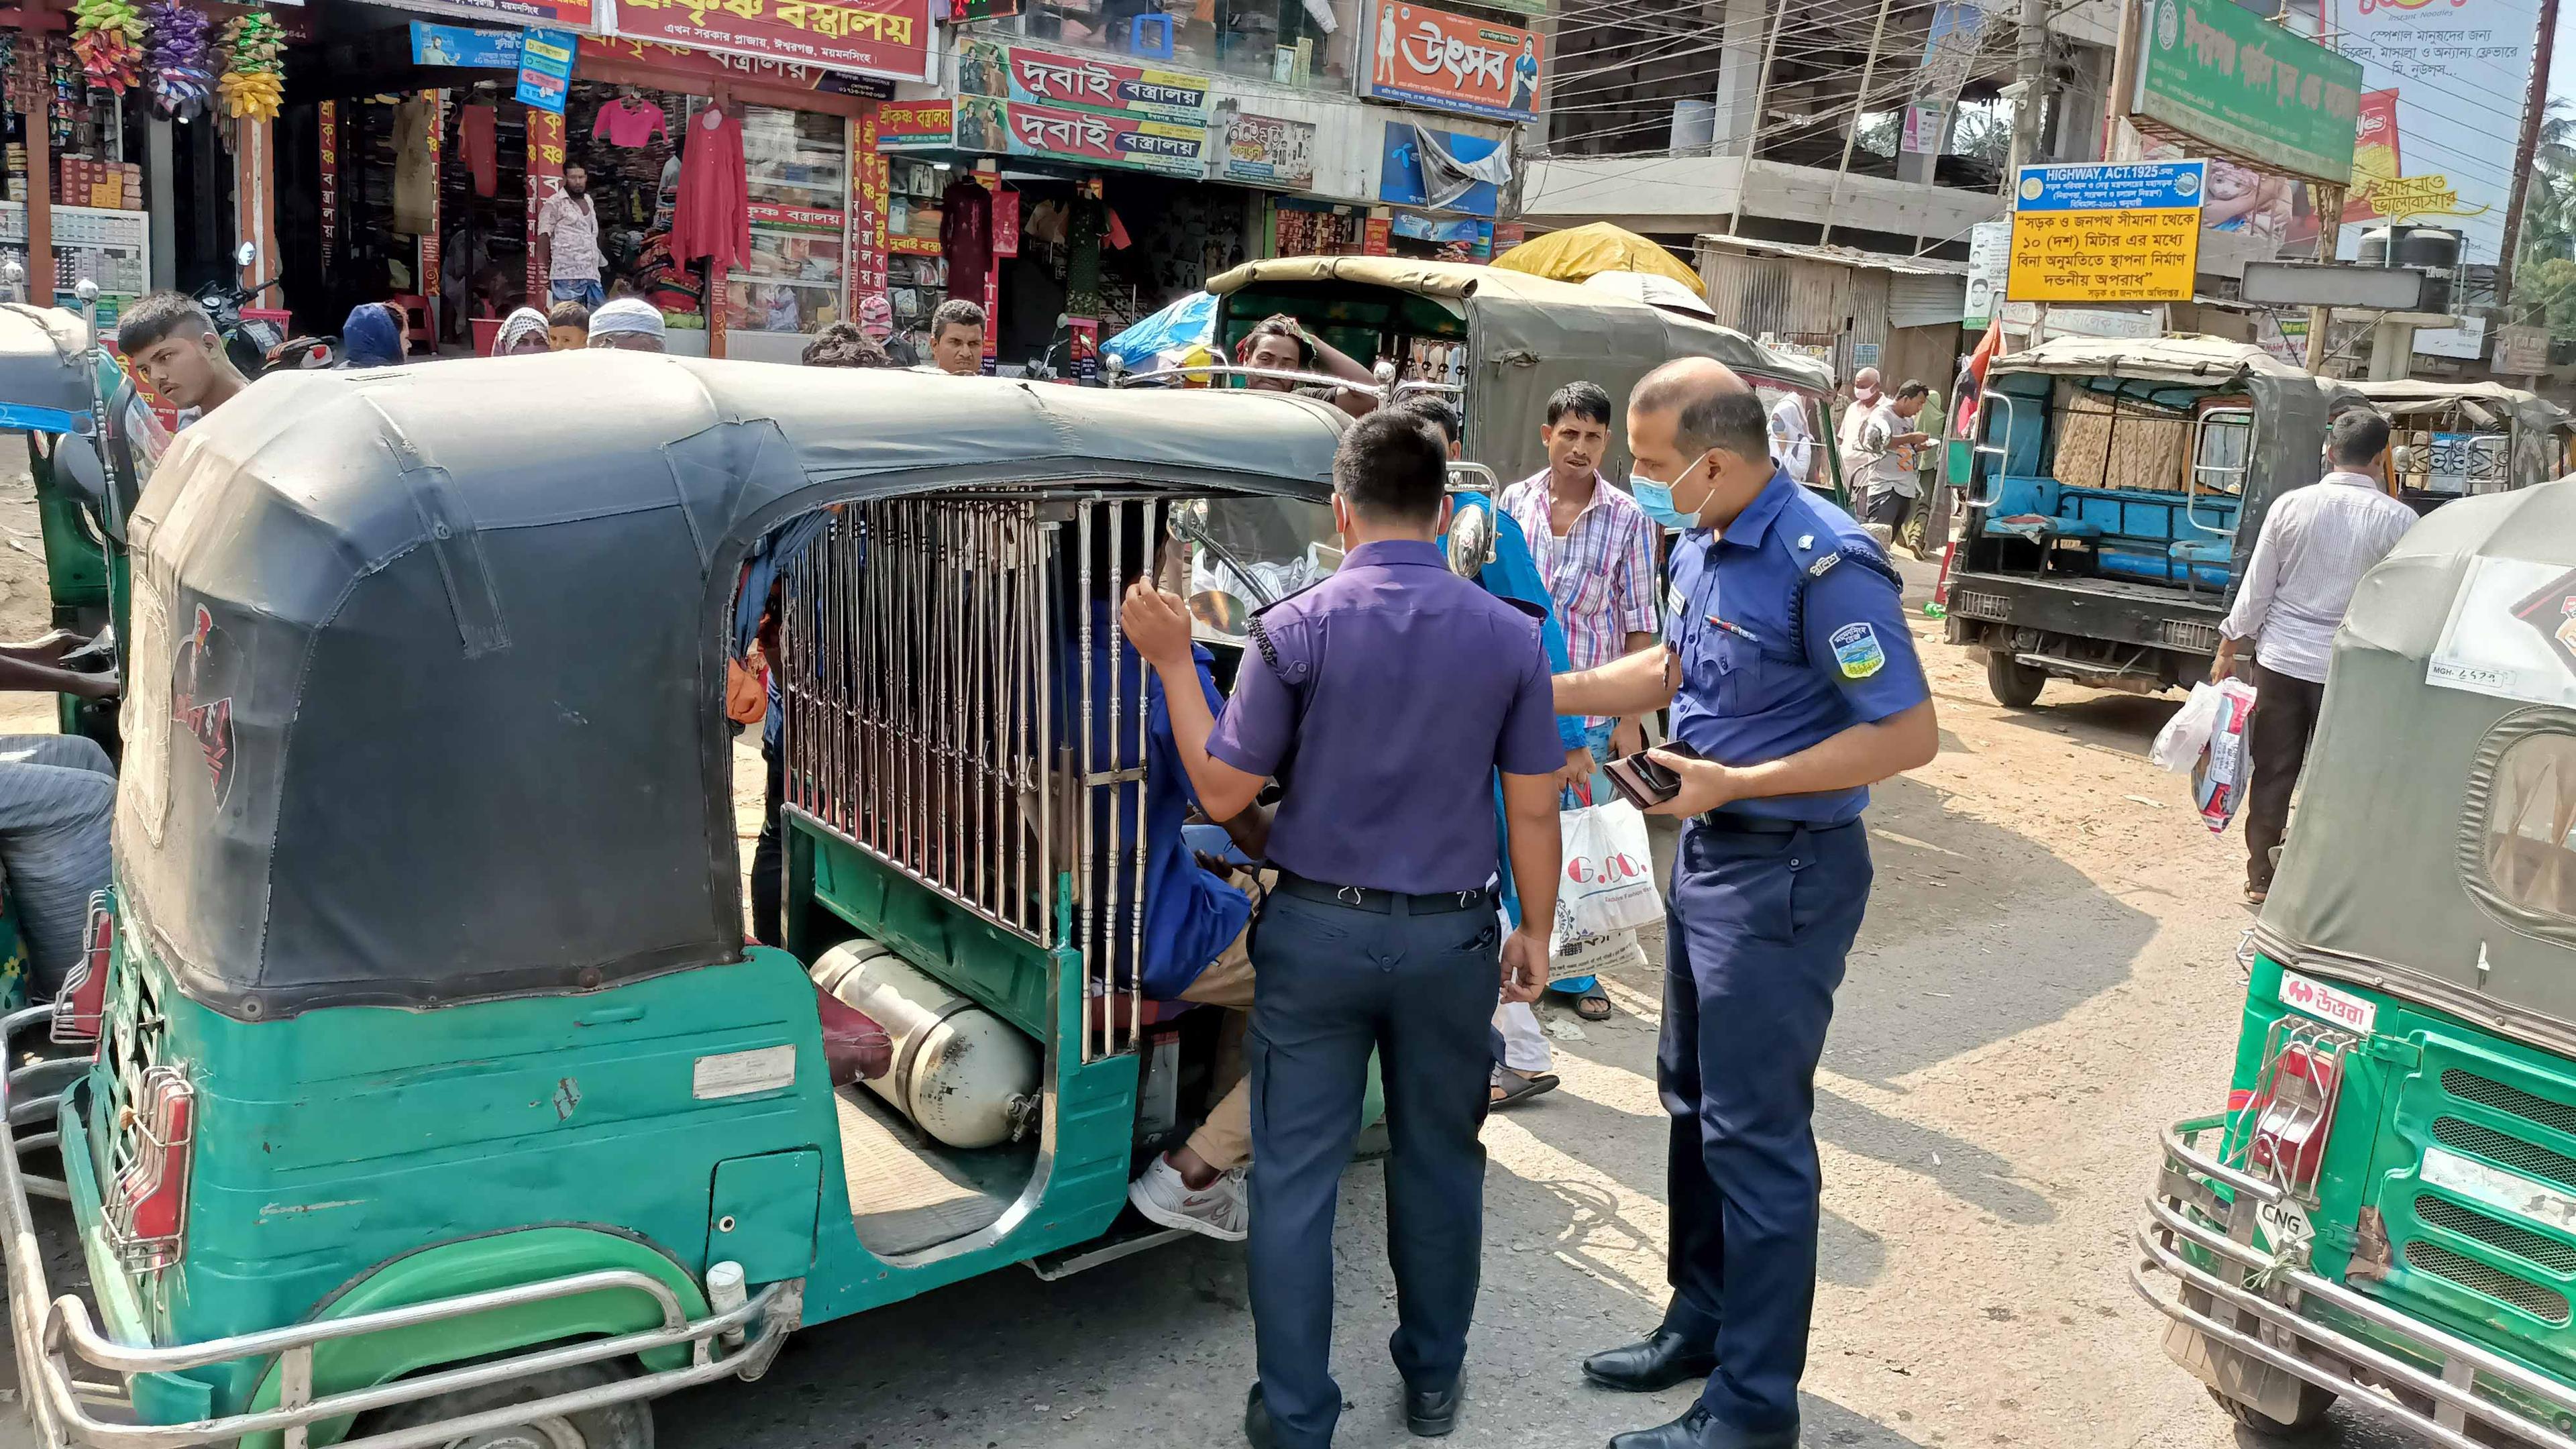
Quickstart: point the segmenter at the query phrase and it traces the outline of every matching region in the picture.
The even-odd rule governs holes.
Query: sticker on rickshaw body
[[[2377,1007],[2375,1003],[2340,990],[2294,971],[2284,969],[2278,991],[2278,998],[2284,1006],[2305,1015],[2365,1035],[2373,1033]]]

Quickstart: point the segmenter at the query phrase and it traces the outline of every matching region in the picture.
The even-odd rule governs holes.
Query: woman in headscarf
[[[551,350],[548,317],[532,307],[520,307],[511,312],[503,321],[497,333],[492,355],[496,357],[540,353]]]
[[[392,305],[384,303],[363,303],[353,308],[346,318],[341,335],[342,366],[350,369],[399,365],[405,360],[402,326]]]

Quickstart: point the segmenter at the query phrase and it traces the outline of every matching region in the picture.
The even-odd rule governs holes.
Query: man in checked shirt
[[[1573,671],[1581,672],[1655,645],[1660,597],[1655,547],[1657,531],[1639,506],[1598,472],[1609,445],[1610,397],[1595,383],[1578,380],[1559,389],[1549,401],[1542,435],[1550,463],[1545,470],[1504,489],[1500,506],[1522,528],[1554,603]],[[1645,747],[1642,719],[1601,717],[1584,721],[1596,760],[1631,754]],[[1574,998],[1577,1014],[1586,1020],[1605,1020],[1611,1005],[1595,979],[1585,978],[1554,984],[1550,989]],[[1595,804],[1605,798],[1595,784]]]

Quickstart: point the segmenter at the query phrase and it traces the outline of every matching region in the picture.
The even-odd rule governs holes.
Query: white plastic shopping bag
[[[1653,878],[1652,857],[1645,822],[1638,809],[1622,800],[1561,811],[1562,871],[1552,932],[1551,954],[1561,954],[1568,943],[1578,938],[1611,936],[1662,920],[1663,902]]]
[[[2150,762],[2168,772],[2188,774],[2197,767],[2220,715],[2223,696],[2219,686],[2208,682],[2195,683],[2182,707],[2170,718],[2156,736],[2150,751]]]
[[[2223,833],[2235,815],[2251,775],[2251,762],[2246,747],[2246,732],[2257,695],[2253,686],[2232,678],[2218,685],[2220,708],[2206,746],[2193,773],[2194,798],[2203,819],[2213,833]]]
[[[1609,974],[1621,970],[1646,967],[1648,960],[1634,930],[1624,930],[1604,936],[1568,938],[1556,944],[1549,961],[1548,980],[1551,985]]]

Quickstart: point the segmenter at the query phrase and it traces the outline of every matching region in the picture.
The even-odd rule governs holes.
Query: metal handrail
[[[2202,522],[2196,511],[2193,501],[2204,493],[2200,480],[2203,473],[2235,476],[2238,481],[2237,497],[2242,500],[2245,479],[2249,478],[2254,452],[2255,414],[2251,408],[2213,408],[2193,420],[2191,439],[2192,448],[2186,479],[2185,520],[2200,531],[2233,538],[2238,530],[2233,526],[2222,528]],[[2200,460],[2200,440],[2214,419],[2241,419],[2246,432],[2246,463],[2232,468],[2222,465],[2205,465]]]
[[[1483,491],[1496,499],[1499,507],[1499,497],[1503,487],[1496,473],[1489,467],[1474,462],[1454,461],[1447,464],[1448,491]]]
[[[1974,509],[1988,509],[2001,501],[2003,475],[2006,470],[2012,428],[2017,418],[2017,402],[2011,395],[1987,389],[1980,396],[1978,431],[1981,435],[1987,433],[1993,415],[1988,408],[1999,404],[2004,414],[2004,442],[2000,444],[1971,441],[1972,454],[1994,457],[1996,461],[1991,496],[1977,497],[1972,490],[1975,480],[1972,472],[1968,487],[1963,487],[1960,507]]]
[[[1391,400],[1397,389],[1383,384],[1360,383],[1330,374],[1295,370],[1259,368],[1229,363],[1216,363],[1165,368],[1149,373],[1123,373],[1111,385],[1118,387],[1141,387],[1176,379],[1197,377],[1210,379],[1231,378],[1283,381],[1301,385],[1318,385],[1373,394],[1382,404]]]

